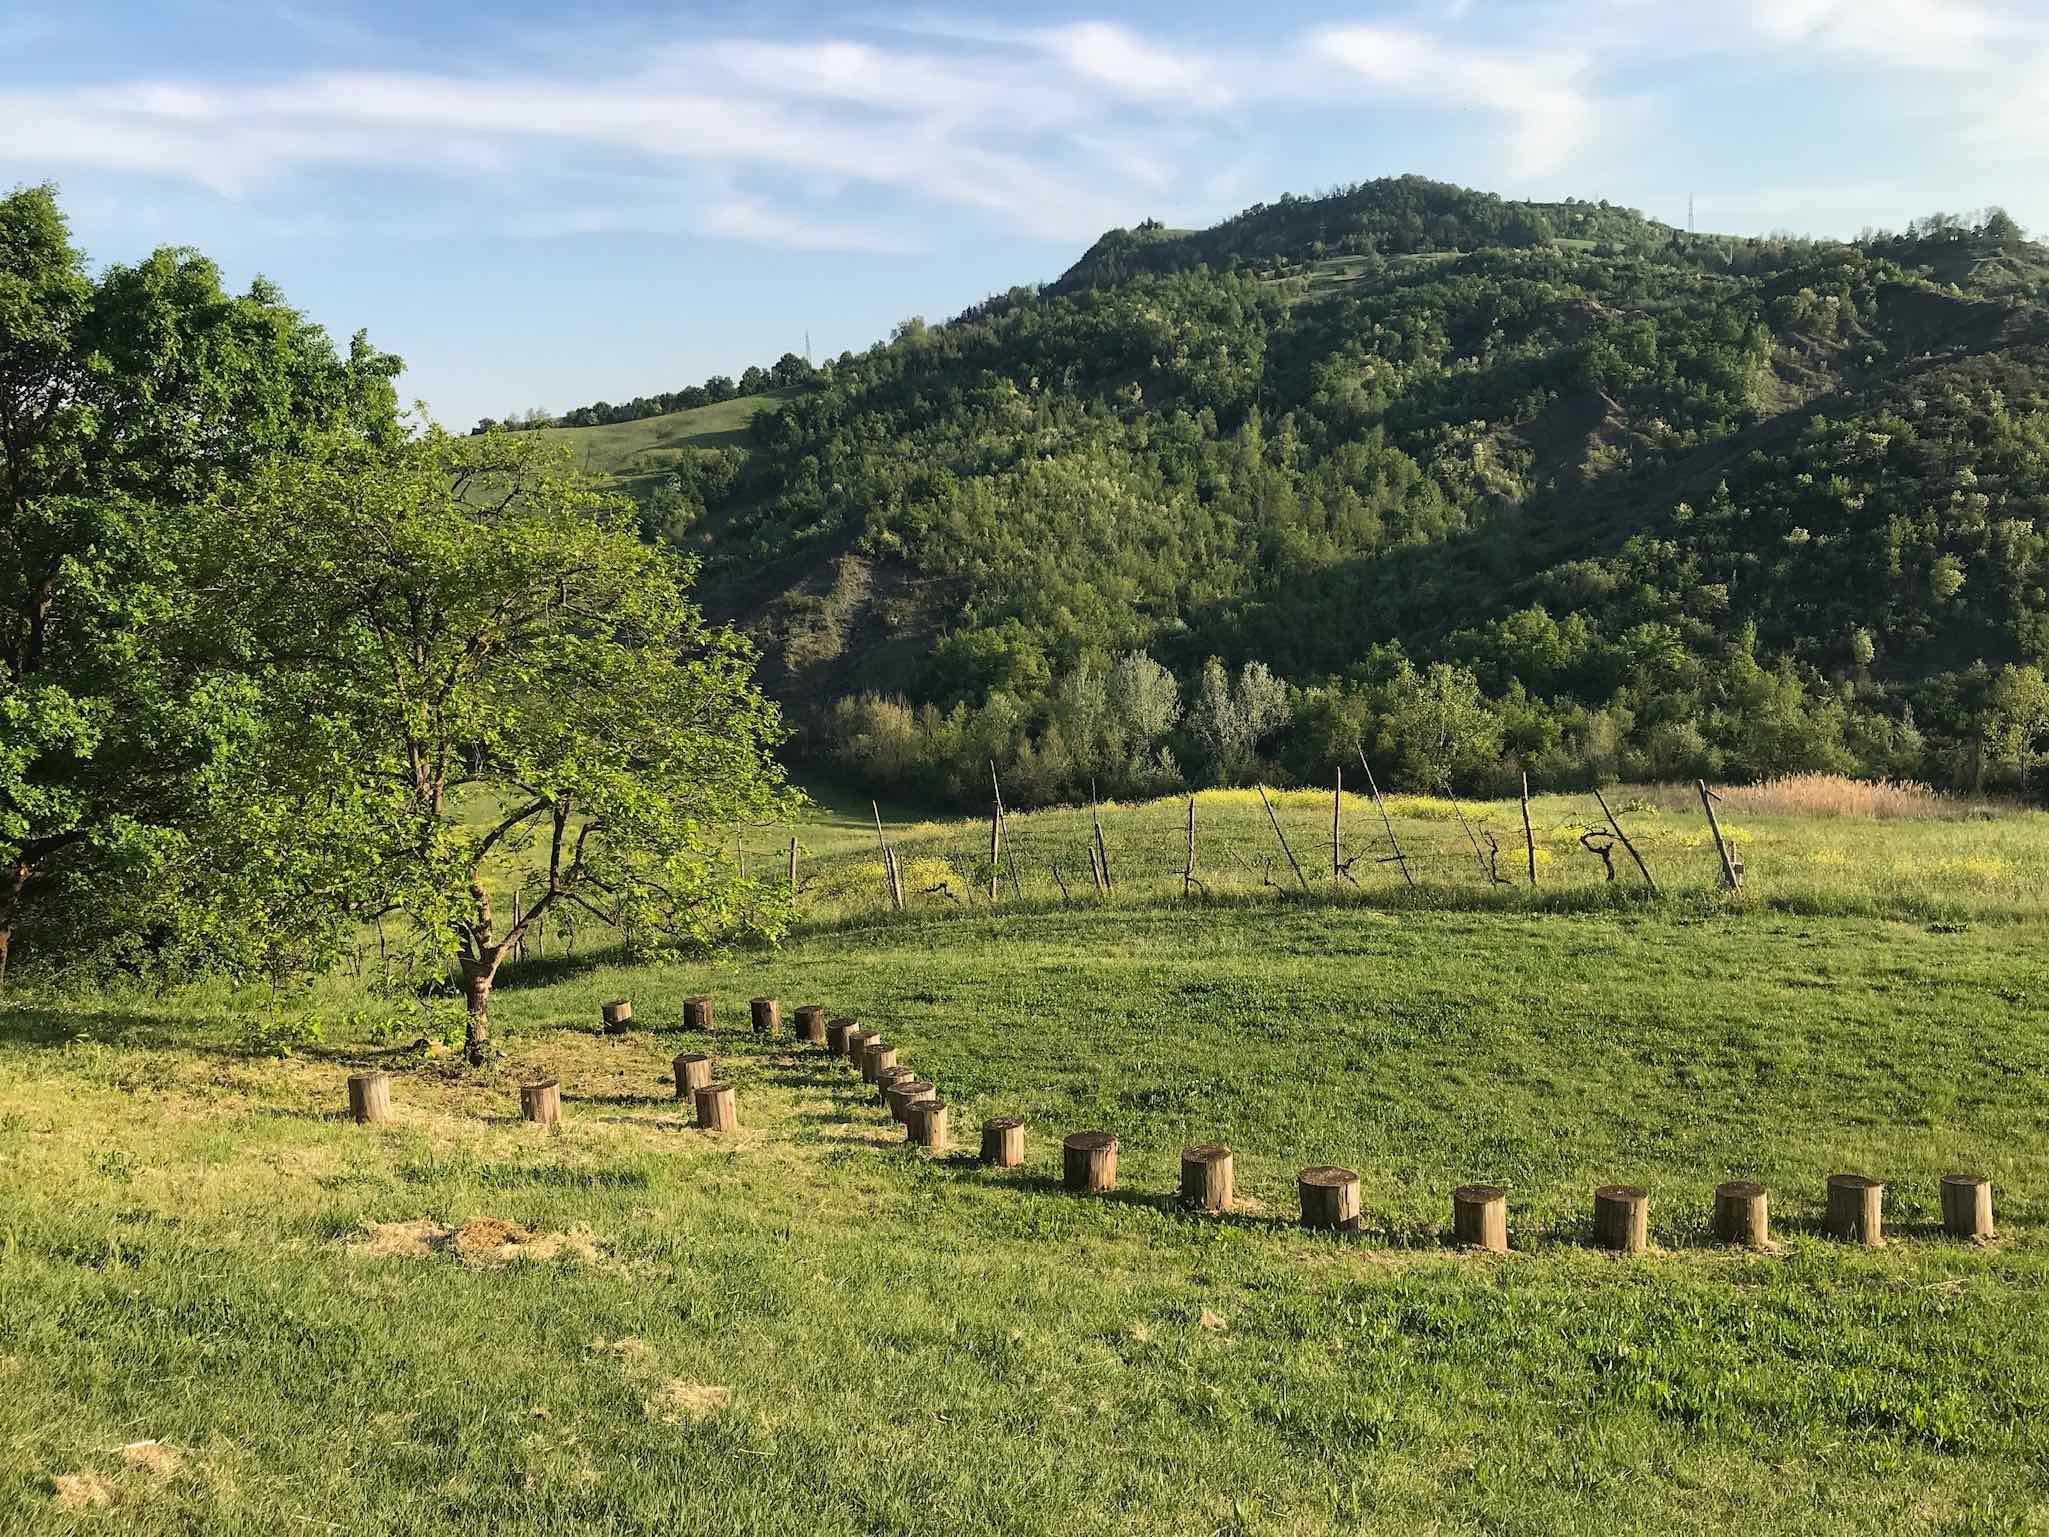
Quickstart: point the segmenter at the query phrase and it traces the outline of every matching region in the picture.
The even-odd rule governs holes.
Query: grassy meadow
[[[805,828],[798,930],[781,948],[636,969],[594,935],[508,970],[493,1009],[506,1060],[468,1074],[445,1051],[362,1037],[359,984],[340,976],[302,1002],[326,1027],[282,1057],[262,1032],[268,992],[16,993],[0,1012],[0,1530],[131,1532],[380,1530],[1083,1533],[2044,1531],[2049,1477],[2049,971],[2042,894],[2049,825],[2037,814],[1923,803],[1825,807],[1789,794],[1721,808],[1747,857],[1747,893],[1718,897],[1698,806],[1669,791],[1609,795],[1668,895],[1649,902],[1622,852],[1612,890],[1578,843],[1578,800],[1537,801],[1538,892],[1485,885],[1459,828],[1419,800],[1389,802],[1421,887],[1363,859],[1339,898],[1276,895],[1254,874],[1274,836],[1256,796],[1198,799],[1198,865],[1217,889],[1181,900],[1186,802],[1104,810],[1114,895],[1086,893],[1085,810],[1013,818],[1025,899],[971,890],[976,826],[882,813],[907,864],[941,863],[958,892],[884,909],[867,805],[832,795]],[[911,1150],[841,1062],[746,1030],[747,998],[824,1003],[882,1029],[950,1104],[956,1154]],[[1841,1169],[1885,1178],[1886,1247],[1852,1250],[1819,1234],[1823,1180]],[[1296,1227],[1295,1170],[1318,1162],[1360,1172],[1366,1231],[1339,1239]],[[1219,1219],[1183,1215],[1169,1199],[1183,1144],[1231,1143],[1241,1204]],[[1479,1179],[1509,1187],[1512,1254],[1492,1259],[1448,1247],[1450,1189]],[[1708,1236],[1713,1185],[1738,1175],[1771,1185],[1777,1248],[1734,1253]],[[1652,1254],[1617,1260],[1590,1246],[1590,1187],[1613,1180],[1650,1190]],[[700,1134],[670,1092],[670,1057],[709,1050],[739,1095],[740,1131]],[[1967,1167],[1996,1181],[2000,1238],[1972,1246],[1941,1235],[1935,1181]],[[1093,1198],[1059,1189],[1059,1136],[1100,1126],[1121,1137],[1119,1189]],[[1290,795],[1278,810],[1307,872],[1329,885],[1328,799]],[[341,1114],[346,1073],[372,1063],[394,1073],[395,1125],[357,1128]],[[989,1172],[972,1160],[979,1121],[1001,1113],[1027,1119],[1027,1167]],[[519,1082],[559,1076],[565,1123],[544,1133],[517,1120]],[[678,1029],[685,996],[716,999],[711,1039]],[[598,1003],[631,995],[639,1029],[601,1034]],[[1509,848],[1514,804],[1461,808]],[[789,834],[747,833],[750,863]]]
[[[795,391],[774,391],[717,402],[703,407],[603,426],[542,430],[548,439],[570,445],[581,470],[630,488],[672,467],[683,452],[728,447],[746,451],[748,423],[762,410],[776,408],[792,398]]]

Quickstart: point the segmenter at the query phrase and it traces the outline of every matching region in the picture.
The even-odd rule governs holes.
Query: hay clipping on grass
[[[732,1390],[726,1386],[689,1383],[678,1379],[665,1379],[646,1400],[646,1410],[651,1419],[663,1424],[698,1423],[729,1406]]]
[[[75,1474],[57,1475],[52,1478],[54,1502],[59,1509],[69,1512],[79,1512],[110,1507],[114,1501],[114,1490],[107,1482],[91,1472],[80,1472]]]
[[[547,1232],[488,1216],[452,1227],[425,1218],[402,1222],[366,1223],[364,1234],[346,1245],[349,1253],[356,1258],[426,1258],[437,1253],[451,1253],[468,1265],[496,1268],[519,1262],[546,1262],[570,1259],[586,1264],[601,1264],[605,1257],[602,1243],[591,1230],[580,1225],[565,1232]]]

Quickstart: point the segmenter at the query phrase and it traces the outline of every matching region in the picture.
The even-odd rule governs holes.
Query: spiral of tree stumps
[[[1756,1249],[1770,1247],[1768,1190],[1764,1185],[1755,1181],[1735,1180],[1720,1183],[1715,1191],[1714,1228],[1717,1237],[1727,1244]]]
[[[394,1119],[390,1096],[390,1074],[379,1071],[350,1076],[347,1082],[349,1112],[353,1120],[359,1124],[388,1122]]]
[[[893,1118],[900,1123],[906,1123],[912,1105],[937,1098],[936,1084],[913,1077],[899,1078],[888,1090],[886,1096]]]
[[[1942,1176],[1939,1188],[1945,1230],[1953,1236],[1969,1239],[1990,1239],[1995,1236],[1991,1182],[1983,1177],[1961,1173],[1953,1173]]]
[[[557,1124],[560,1119],[560,1102],[559,1081],[552,1080],[523,1084],[520,1091],[522,1117],[525,1121],[545,1127]]]
[[[750,1010],[754,1034],[770,1037],[777,1036],[780,1028],[779,1003],[775,998],[759,997],[750,1000]]]
[[[997,1168],[1009,1168],[1021,1165],[1025,1157],[1025,1122],[1015,1117],[1000,1117],[984,1121],[982,1128],[981,1161],[986,1165]]]
[[[879,1070],[876,1082],[876,1103],[886,1108],[892,1104],[889,1098],[890,1090],[900,1081],[916,1077],[914,1070],[906,1066],[893,1066]]]
[[[607,1033],[617,1033],[626,1029],[632,1019],[632,1005],[628,999],[622,998],[604,1003],[601,1007],[601,1016],[603,1027]]]
[[[709,1033],[713,1024],[713,1000],[708,997],[700,996],[686,999],[684,1005],[684,1029]]]
[[[933,1151],[945,1151],[949,1145],[948,1107],[944,1101],[934,1098],[909,1104],[906,1118],[907,1142]]]
[[[897,1048],[878,1036],[866,1039],[863,1043],[860,1056],[861,1074],[864,1082],[874,1083],[882,1068],[897,1065]]]
[[[697,1128],[709,1131],[724,1131],[737,1129],[736,1089],[730,1083],[712,1082],[694,1090],[694,1098]]]
[[[1502,1187],[1486,1185],[1470,1185],[1457,1188],[1453,1194],[1453,1217],[1454,1241],[1460,1246],[1492,1253],[1507,1253],[1506,1192]]]
[[[1640,1254],[1648,1249],[1648,1194],[1642,1188],[1622,1185],[1609,1185],[1596,1188],[1594,1194],[1596,1237],[1602,1247],[1625,1254]]]
[[[1103,1131],[1085,1131],[1068,1135],[1063,1141],[1063,1184],[1071,1191],[1102,1192],[1115,1188],[1118,1141],[1114,1134]]]
[[[825,1033],[825,1044],[830,1055],[844,1057],[848,1052],[848,1037],[856,1028],[855,1022],[849,1018],[842,1017],[834,1019],[827,1025]]]
[[[1227,1212],[1232,1204],[1234,1167],[1232,1150],[1223,1144],[1202,1144],[1185,1147],[1181,1153],[1179,1194],[1182,1205],[1188,1209],[1210,1212]]]
[[[798,1008],[794,1017],[796,1037],[803,1043],[813,1045],[826,1045],[827,1024],[825,1007],[817,1005],[806,1005]]]
[[[1301,1170],[1298,1174],[1302,1226],[1312,1229],[1357,1232],[1362,1226],[1359,1176],[1352,1170],[1333,1166],[1318,1166]]]
[[[1859,1174],[1835,1174],[1828,1177],[1825,1229],[1830,1236],[1842,1241],[1875,1247],[1883,1244],[1882,1211],[1884,1183]]]
[[[679,1100],[691,1098],[696,1090],[709,1084],[712,1078],[713,1060],[709,1055],[698,1053],[684,1053],[674,1058],[675,1097]]]

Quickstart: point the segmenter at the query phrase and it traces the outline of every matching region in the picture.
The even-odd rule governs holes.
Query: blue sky
[[[405,388],[447,422],[674,388],[811,345],[816,357],[866,345],[910,313],[939,319],[1003,287],[1055,277],[1102,229],[1147,218],[1203,225],[1257,200],[1408,170],[1518,196],[1607,198],[1682,223],[1692,193],[1701,229],[1841,234],[1999,202],[2032,230],[2049,230],[2049,5],[2042,0],[1434,0],[1333,7],[1185,3],[986,10],[787,4],[615,5],[588,21],[562,6],[167,0],[125,5],[17,0],[0,14],[0,183],[56,180],[81,241],[97,261],[131,259],[164,242],[201,247],[239,284],[261,271],[341,339],[360,327],[409,361]]]

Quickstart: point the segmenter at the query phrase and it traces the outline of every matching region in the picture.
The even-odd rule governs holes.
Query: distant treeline
[[[470,433],[478,436],[495,429],[515,431],[612,425],[800,386],[818,377],[820,371],[805,358],[787,351],[776,363],[767,369],[750,365],[737,380],[720,374],[710,377],[704,383],[619,404],[601,401],[556,415],[537,407],[514,413],[502,420],[482,418]]]

